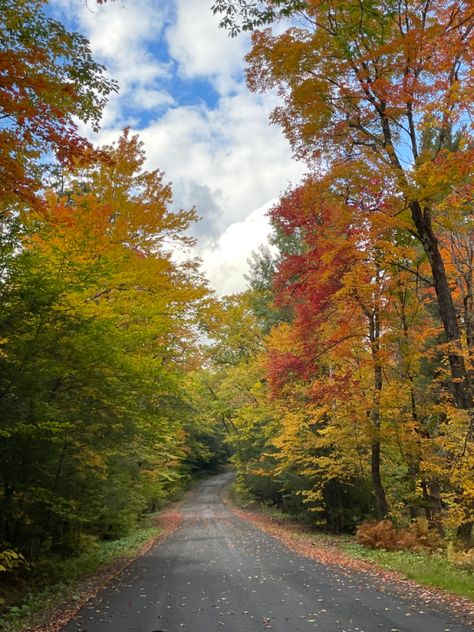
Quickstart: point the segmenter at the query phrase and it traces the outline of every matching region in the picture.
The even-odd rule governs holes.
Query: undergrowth
[[[354,557],[372,562],[384,569],[397,571],[405,577],[421,584],[446,590],[457,595],[469,598],[474,600],[474,574],[466,570],[460,569],[448,560],[446,552],[431,553],[425,552],[397,551],[389,551],[382,549],[370,549],[360,544],[353,542],[341,544],[341,548],[347,553]]]

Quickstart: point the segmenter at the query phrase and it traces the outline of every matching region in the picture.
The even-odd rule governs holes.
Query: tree
[[[194,362],[195,343],[207,290],[194,261],[173,262],[167,241],[188,243],[185,231],[195,216],[194,211],[170,211],[171,189],[159,171],[144,171],[145,154],[139,140],[125,132],[117,144],[101,150],[105,160],[92,166],[88,160],[69,175],[67,196],[49,192],[37,210],[26,215],[15,243],[4,251],[5,272],[1,279],[0,337],[3,342],[0,360],[1,454],[0,537],[33,559],[46,551],[68,553],[79,545],[82,533],[111,538],[129,530],[146,508],[157,505],[180,485],[187,475],[185,460],[190,455],[185,428],[188,410],[181,385]]]
[[[434,501],[440,479],[445,480],[443,494],[446,499],[453,489],[453,480],[447,481],[448,463],[430,471],[430,462],[442,463],[435,439],[441,434],[450,438],[450,454],[455,461],[464,444],[454,437],[457,431],[442,419],[450,405],[440,406],[440,388],[446,375],[439,365],[438,327],[433,306],[429,268],[418,243],[399,230],[397,220],[389,212],[381,213],[382,202],[387,212],[387,201],[373,178],[368,182],[363,196],[361,180],[357,199],[353,193],[342,203],[341,184],[337,187],[329,180],[311,179],[283,197],[271,213],[273,223],[278,230],[289,235],[297,234],[301,244],[299,252],[283,255],[276,270],[277,303],[291,306],[295,316],[289,327],[276,328],[269,337],[268,377],[278,398],[288,403],[288,425],[278,440],[282,454],[291,455],[299,440],[298,427],[307,428],[299,450],[300,458],[307,458],[306,472],[327,471],[340,478],[357,471],[357,461],[354,457],[351,426],[359,429],[357,434],[371,450],[370,461],[372,481],[380,517],[387,513],[387,505],[383,479],[389,480],[392,468],[387,464],[396,462],[408,484],[399,493],[393,483],[388,495],[398,504],[401,497],[409,498],[410,512],[415,516],[422,505],[431,521],[439,520],[439,505]],[[363,451],[358,453],[362,463],[366,461]],[[470,459],[467,455],[462,467],[468,467]],[[458,504],[468,510],[466,499]],[[426,375],[427,366],[434,372]],[[417,493],[421,486],[422,499]],[[432,422],[438,420],[438,429]]]
[[[207,391],[207,405],[204,409],[207,417],[213,424],[222,426],[226,434],[226,444],[231,454],[230,460],[237,471],[237,481],[236,488],[239,494],[250,495],[265,501],[278,502],[281,498],[281,485],[279,480],[274,480],[274,460],[271,453],[273,449],[269,442],[273,438],[279,419],[277,411],[268,397],[263,363],[265,351],[264,336],[267,325],[258,306],[254,291],[249,290],[243,293],[224,297],[219,303],[215,312],[215,327],[212,332],[211,344],[207,350],[208,358],[204,387]]]
[[[236,36],[240,31],[250,31],[257,27],[271,23],[278,19],[291,16],[294,12],[305,9],[307,3],[303,0],[276,0],[272,2],[261,0],[216,0],[212,6],[212,10],[214,14],[223,14],[220,24],[220,26],[229,30],[232,36]]]
[[[292,317],[291,310],[275,306],[275,295],[273,284],[279,257],[278,255],[274,255],[267,246],[263,246],[259,251],[254,251],[248,261],[250,268],[249,274],[245,276],[251,291],[249,295],[253,312],[261,325],[263,333],[268,334],[272,328],[280,322],[289,322]]]
[[[245,29],[265,24],[284,13],[294,16],[303,8],[305,18],[281,33],[273,34],[270,29],[254,32],[252,50],[246,58],[249,63],[248,82],[251,90],[277,89],[285,104],[274,110],[272,121],[281,124],[297,155],[338,176],[343,169],[346,177],[352,176],[355,188],[361,163],[384,179],[384,189],[398,197],[400,203],[394,211],[402,227],[414,233],[420,241],[429,260],[446,339],[454,399],[459,409],[473,409],[473,399],[469,375],[466,368],[464,343],[434,223],[442,223],[447,211],[446,200],[472,184],[473,145],[470,132],[464,124],[470,115],[472,106],[470,73],[472,67],[474,16],[469,2],[415,0],[405,3],[394,2],[309,0],[302,7],[300,3],[221,2],[215,4],[215,10],[224,13],[224,26],[234,26],[242,16]],[[460,136],[458,150],[451,151],[451,138],[454,133]],[[430,150],[424,141],[427,136],[435,140]],[[470,434],[474,431],[474,423],[471,419]]]
[[[18,204],[37,202],[36,195],[43,184],[41,176],[42,165],[54,159],[64,165],[69,165],[91,148],[90,143],[79,134],[77,120],[91,124],[93,129],[98,129],[101,112],[109,94],[117,89],[117,84],[104,76],[104,68],[93,60],[89,43],[83,36],[69,31],[60,23],[44,14],[45,0],[2,0],[0,4],[0,122],[0,201],[5,209]]]

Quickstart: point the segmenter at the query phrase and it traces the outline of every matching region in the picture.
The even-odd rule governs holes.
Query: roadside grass
[[[292,516],[273,506],[263,504],[244,496],[231,492],[230,496],[233,502],[241,508],[256,512],[269,517],[291,530],[292,526],[299,536],[310,541],[336,547],[351,557],[367,561],[384,570],[397,571],[401,576],[414,581],[423,586],[438,588],[459,596],[474,600],[474,573],[468,570],[461,569],[451,562],[446,551],[436,552],[388,551],[384,549],[371,549],[356,542],[354,536],[346,535],[335,535],[320,531],[299,520],[297,516]]]
[[[403,576],[420,584],[445,590],[457,595],[474,600],[474,573],[461,569],[450,562],[445,551],[437,553],[433,553],[402,551],[388,551],[384,549],[370,549],[354,542],[340,544],[342,550],[354,557],[371,562],[384,569],[397,571]]]
[[[26,584],[21,591],[12,597],[14,604],[6,609],[0,618],[0,632],[21,632],[31,629],[47,616],[48,612],[55,611],[65,605],[81,600],[87,592],[86,582],[101,570],[121,560],[133,559],[138,551],[145,543],[158,535],[161,530],[155,526],[145,526],[135,530],[125,537],[112,541],[90,543],[90,548],[77,556],[66,559],[52,557],[39,563],[35,569],[32,581]]]

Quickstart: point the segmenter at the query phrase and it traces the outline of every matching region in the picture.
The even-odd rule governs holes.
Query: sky
[[[198,241],[194,253],[202,259],[202,269],[218,294],[229,294],[246,289],[247,258],[266,241],[269,229],[266,213],[290,183],[296,183],[303,176],[304,166],[292,159],[289,145],[279,128],[268,123],[268,116],[277,103],[276,95],[252,95],[245,86],[243,57],[251,46],[248,35],[232,39],[218,27],[218,19],[210,10],[212,0],[120,0],[99,6],[92,0],[51,0],[50,7],[57,18],[89,39],[95,59],[106,66],[108,75],[119,81],[120,91],[110,99],[105,109],[100,134],[84,131],[97,144],[111,143],[118,138],[123,128],[129,126],[144,141],[148,159],[147,168],[161,168],[173,185],[175,207],[188,208],[195,205],[202,220],[191,230]]]

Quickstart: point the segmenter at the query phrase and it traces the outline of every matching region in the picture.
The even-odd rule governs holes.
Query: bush
[[[0,551],[0,573],[7,573],[15,569],[20,567],[25,566],[25,559],[21,554],[14,550],[10,549],[5,549],[7,550]]]
[[[363,523],[357,528],[356,535],[357,542],[370,548],[377,549],[396,550],[397,532],[393,524],[390,520],[383,520],[378,522],[368,521]]]
[[[421,550],[438,551],[446,548],[446,542],[439,532],[435,528],[431,527],[426,519],[417,519],[407,528],[398,531],[397,550]]]
[[[446,548],[446,543],[442,537],[436,529],[430,527],[426,520],[419,519],[411,524],[408,528],[401,529],[397,529],[390,520],[386,519],[378,522],[366,522],[360,525],[357,530],[356,535],[357,542],[373,549],[385,549],[390,551],[405,550],[414,550],[412,551],[424,550],[435,551]]]
[[[474,573],[474,547],[467,550],[457,550],[451,543],[448,547],[448,558],[451,563],[458,568],[471,573]]]

